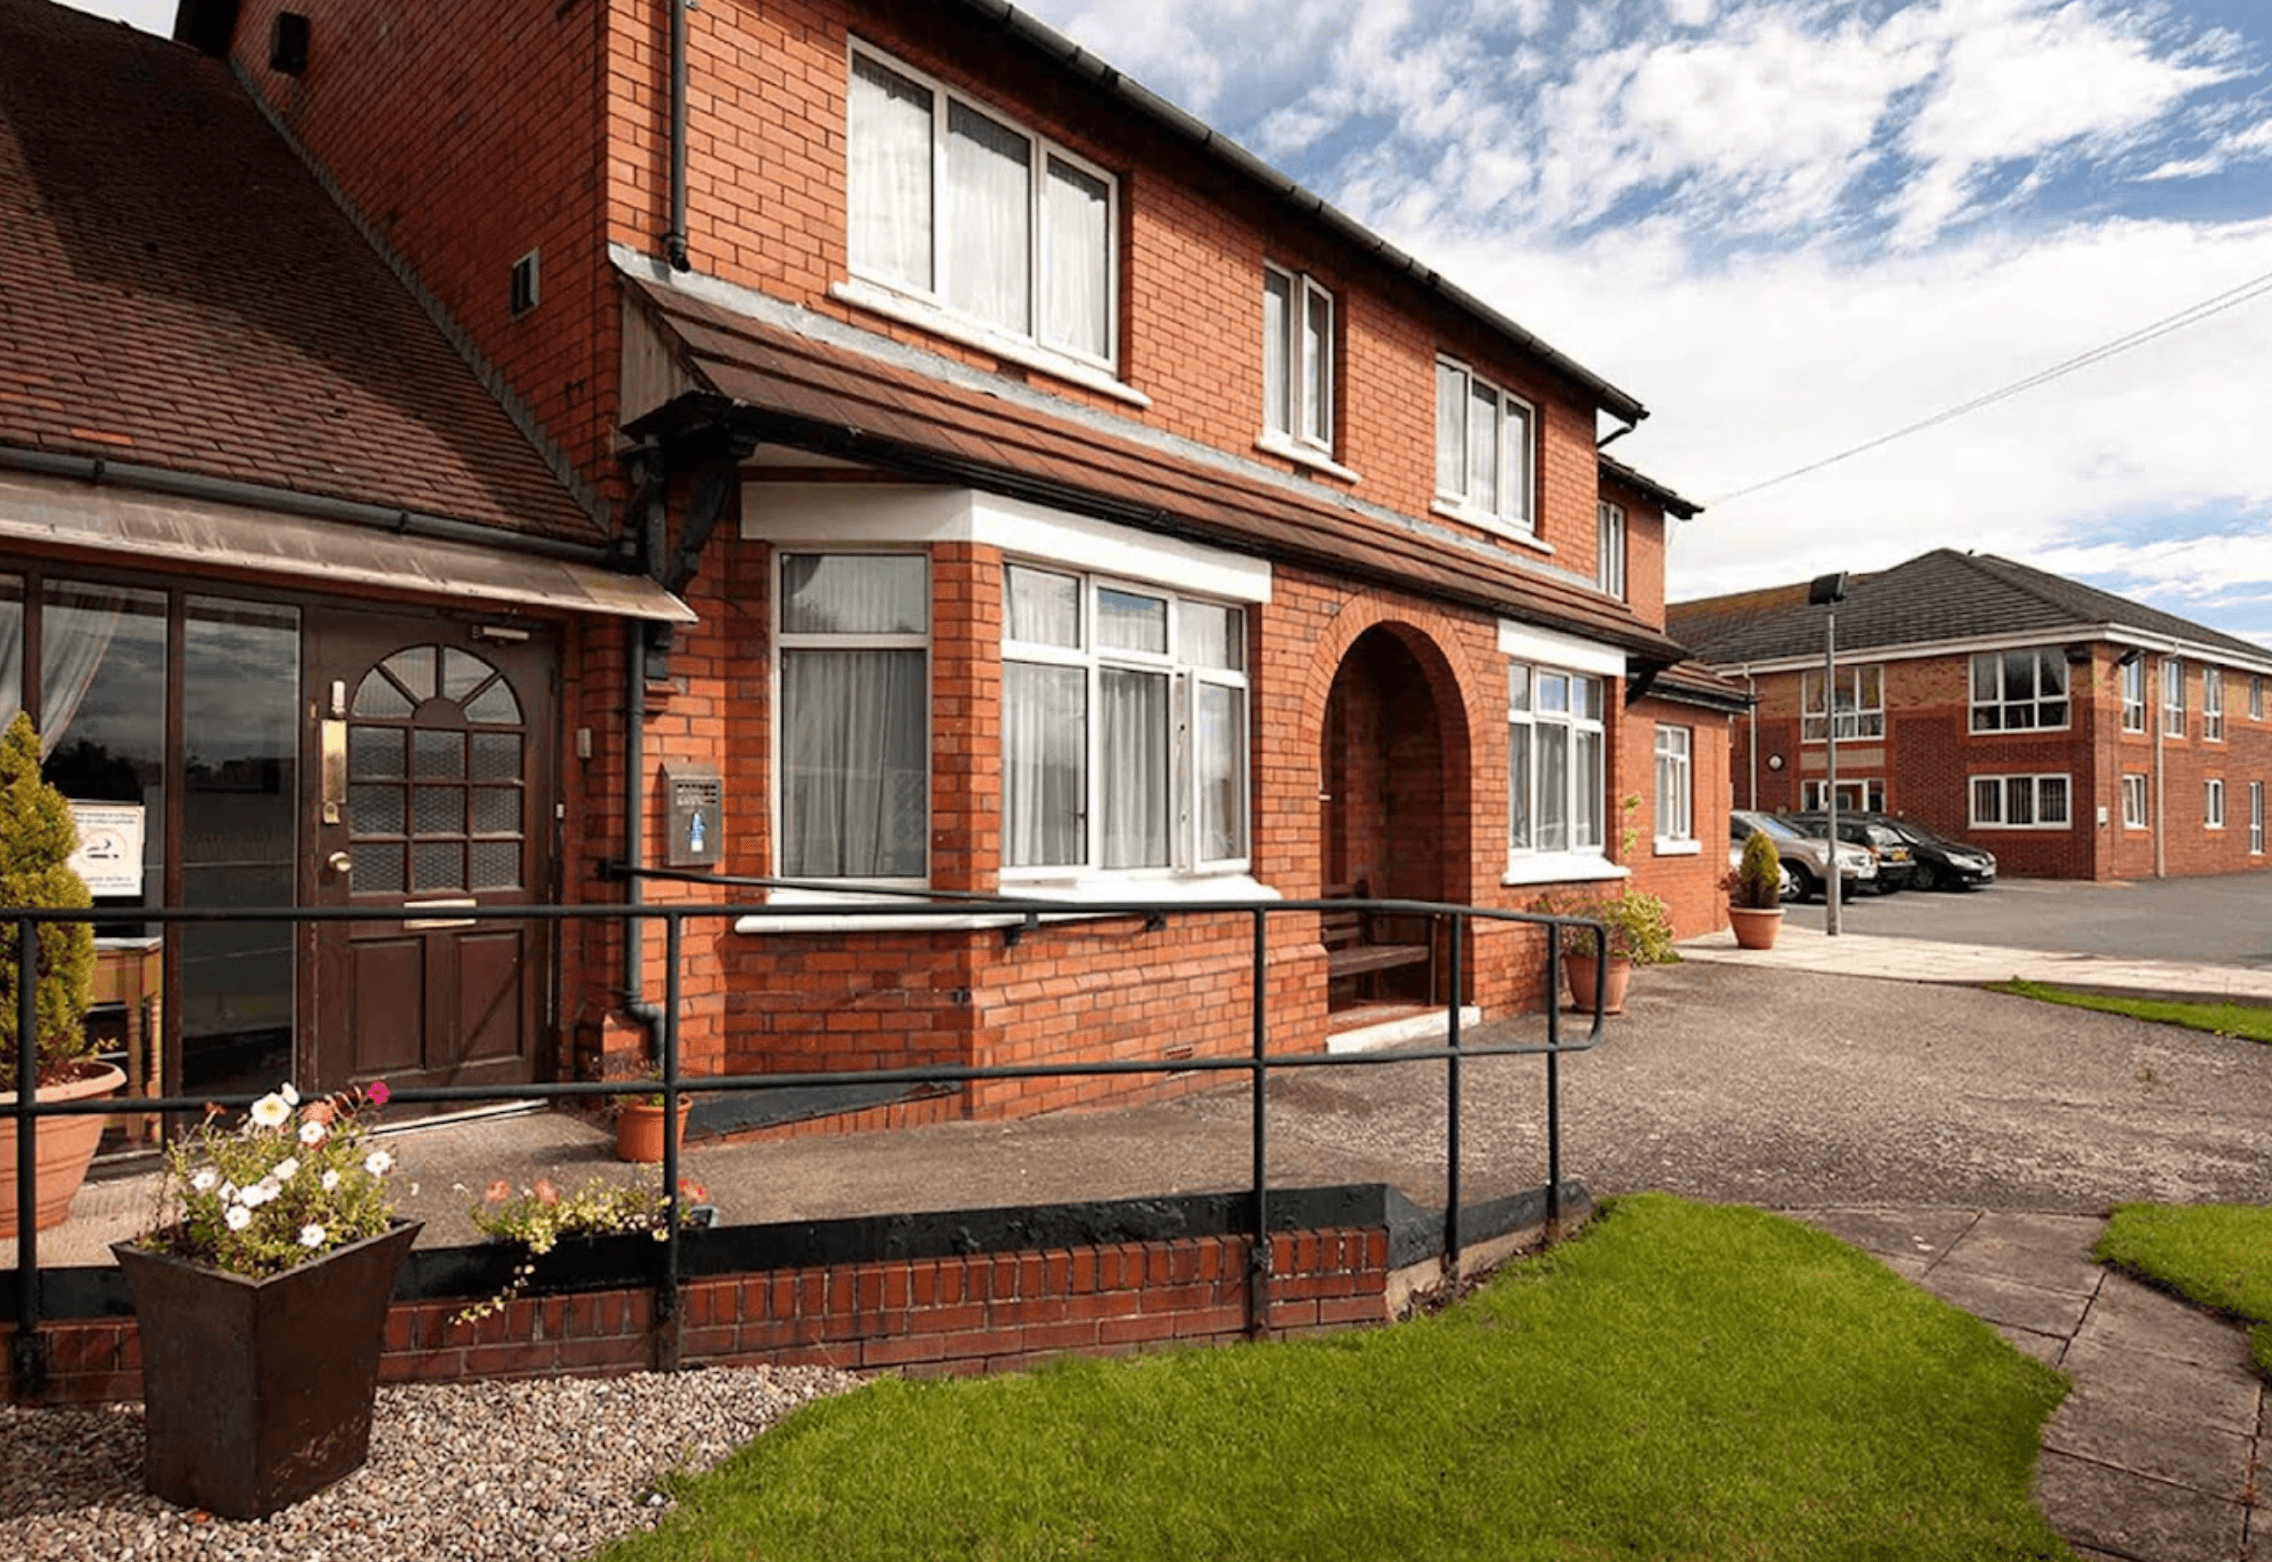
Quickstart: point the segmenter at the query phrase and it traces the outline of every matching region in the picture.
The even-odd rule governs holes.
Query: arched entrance
[[[1453,676],[1437,649],[1422,636],[1400,626],[1375,626],[1350,645],[1331,686],[1321,734],[1322,882],[1326,895],[1439,901],[1468,899],[1468,744]],[[1445,1000],[1441,959],[1333,976],[1328,1006],[1336,1012],[1379,1006],[1431,1004]],[[1375,918],[1362,927],[1367,943],[1441,947],[1441,935],[1418,919]]]

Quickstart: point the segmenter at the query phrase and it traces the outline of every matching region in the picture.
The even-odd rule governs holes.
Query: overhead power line
[[[2267,273],[2020,380],[1844,450],[1723,495],[1711,501],[1715,507],[1817,471],[2012,398],[2272,292],[2272,271]]]

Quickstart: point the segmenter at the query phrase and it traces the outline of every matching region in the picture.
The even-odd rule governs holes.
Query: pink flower
[[[513,1197],[511,1185],[505,1179],[499,1179],[492,1182],[484,1192],[484,1201],[488,1203],[499,1203],[508,1201]]]
[[[367,1088],[365,1092],[368,1099],[374,1106],[383,1107],[387,1104],[391,1096],[391,1092],[385,1081],[374,1081]]]
[[[549,1179],[539,1178],[534,1185],[532,1192],[538,1203],[547,1206],[556,1206],[559,1201],[558,1190]]]

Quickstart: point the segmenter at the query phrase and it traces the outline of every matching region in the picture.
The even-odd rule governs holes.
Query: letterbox
[[[673,867],[713,867],[722,859],[722,782],[719,771],[713,767],[670,764],[663,767],[669,822],[667,865]]]

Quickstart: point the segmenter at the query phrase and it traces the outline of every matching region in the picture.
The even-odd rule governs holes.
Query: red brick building
[[[320,493],[299,563],[207,547],[192,527],[139,560],[39,532],[0,492],[0,527],[36,597],[52,578],[166,601],[172,645],[208,597],[265,623],[280,707],[266,723],[263,903],[360,906],[373,918],[264,947],[258,1009],[305,1078],[497,1083],[621,1068],[644,1047],[666,974],[658,935],[455,919],[464,904],[621,903],[624,871],[674,864],[767,885],[634,882],[645,899],[835,910],[696,924],[678,963],[688,1060],[706,1072],[1203,1055],[1248,1045],[1250,919],[1068,914],[1012,937],[983,908],[953,925],[894,913],[912,895],[1209,903],[1352,893],[1519,909],[1553,884],[1633,882],[1666,897],[1682,934],[1717,926],[1729,724],[1742,696],[1664,632],[1664,519],[1696,507],[1598,451],[1598,432],[1645,417],[1641,403],[1034,22],[996,4],[598,1],[546,8],[402,6],[389,0],[185,0],[174,46],[126,39],[34,0],[0,0],[0,26],[104,81],[122,169],[113,233],[24,204],[1,224],[0,264],[92,278],[63,311],[96,336],[102,373],[50,353],[51,414],[0,398],[0,475],[60,460],[43,503],[79,510],[185,467],[230,484],[202,498],[250,525]],[[1317,915],[1271,918],[1267,993],[1273,1046],[1309,1050],[1385,1007],[1444,1004],[1448,961],[1336,981]],[[149,822],[145,903],[196,901],[180,860],[220,858],[230,822],[184,808],[218,783],[182,736],[213,714],[176,678],[159,749],[113,788]],[[203,266],[249,296],[211,305],[187,271],[173,286],[208,335],[200,372],[138,377],[128,337],[137,243],[188,227],[230,246]],[[251,1026],[213,952],[168,951],[176,1079],[214,1073]],[[1538,1003],[1542,948],[1532,930],[1477,924],[1457,997],[1487,1015]],[[913,1104],[879,1091],[869,1121],[1035,1110],[1110,1093],[1052,1082],[980,1085]],[[285,249],[275,314],[261,312],[262,234],[239,219],[310,174],[337,203]],[[396,340],[357,332],[410,306],[462,358],[452,408],[399,381]],[[22,124],[12,155],[94,181],[81,115],[58,93]],[[239,426],[240,338],[279,344],[272,426]],[[383,538],[390,508],[432,515],[421,543],[357,572],[339,541]],[[65,661],[25,659],[25,702],[54,724]],[[229,169],[288,149],[307,173],[231,187]]]
[[[2006,874],[2103,880],[2245,872],[2265,867],[2265,783],[2272,778],[2272,733],[2264,698],[2272,651],[2101,590],[1992,556],[1937,550],[1883,572],[1854,578],[1836,616],[1837,661],[1828,704],[1837,719],[1839,806],[1891,810],[1993,850]],[[1819,808],[1826,787],[1825,616],[1803,584],[1672,605],[1670,628],[1716,669],[1756,692],[1757,707],[1735,726],[1731,767],[1737,805],[1774,811]]]

